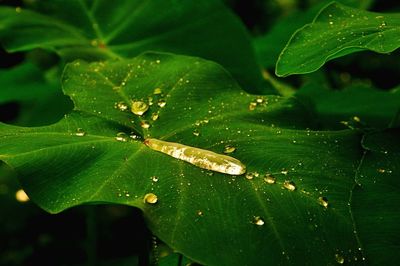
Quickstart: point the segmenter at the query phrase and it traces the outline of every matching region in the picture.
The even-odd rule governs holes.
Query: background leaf
[[[366,150],[357,175],[357,182],[360,184],[354,188],[351,201],[353,213],[359,238],[362,244],[364,254],[368,259],[368,263],[372,265],[382,265],[386,264],[390,265],[396,262],[396,255],[400,247],[400,242],[398,236],[400,233],[400,227],[398,223],[400,216],[399,198],[400,192],[399,180],[400,174],[400,154],[399,129],[391,129],[385,131],[372,133],[365,136],[362,143]]]
[[[339,129],[344,127],[343,122],[356,119],[361,121],[352,121],[362,125],[377,128],[387,128],[397,113],[400,109],[400,91],[395,89],[388,91],[382,91],[366,85],[351,85],[342,90],[330,90],[325,87],[315,83],[309,83],[301,88],[296,94],[298,98],[303,100],[305,104],[313,106],[319,124],[326,129]]]
[[[276,65],[276,75],[281,76],[309,73],[319,69],[326,61],[352,53],[364,50],[369,50],[380,53],[388,53],[393,51],[400,46],[399,38],[400,30],[400,14],[387,14],[364,11],[352,8],[336,3],[332,3],[321,10],[312,23],[306,25],[295,32],[280,55]]]
[[[220,66],[200,59],[164,54],[146,54],[131,60],[88,64],[79,61],[69,65],[64,74],[64,90],[72,97],[77,110],[52,126],[29,129],[1,124],[0,158],[15,168],[25,189],[34,201],[50,212],[58,212],[76,205],[101,202],[125,204],[141,208],[151,230],[162,240],[179,252],[200,263],[216,265],[257,265],[261,261],[267,264],[294,264],[306,255],[311,264],[332,264],[342,257],[357,264],[361,258],[348,203],[354,183],[354,173],[360,156],[359,135],[353,131],[321,132],[309,130],[308,113],[294,100],[271,96],[257,96],[244,93]],[[204,170],[150,149],[141,142],[142,137],[152,137],[185,144],[222,153],[228,144],[236,148],[232,155],[247,165],[248,175],[236,177]],[[142,100],[150,105],[150,109],[141,117],[114,108],[116,103],[124,102],[130,107],[132,100]],[[157,204],[145,204],[143,198],[148,192],[158,195]],[[275,185],[265,182],[266,173],[277,179]],[[160,118],[152,121],[152,114],[157,112]],[[146,129],[142,127],[144,120],[151,126]],[[163,95],[153,93],[159,87]],[[158,105],[160,99],[165,100],[165,105]]]
[[[137,1],[128,0],[120,1],[116,4],[107,0],[95,1],[73,0],[69,1],[37,1],[32,7],[40,13],[25,9],[17,9],[2,7],[0,11],[0,35],[3,44],[10,52],[31,50],[38,47],[54,51],[68,60],[78,59],[96,60],[125,57],[130,58],[144,51],[151,50],[170,52],[198,56],[219,62],[223,65],[247,88],[254,91],[261,90],[261,76],[249,38],[244,27],[236,17],[219,1],[210,0],[198,2],[188,1]]]

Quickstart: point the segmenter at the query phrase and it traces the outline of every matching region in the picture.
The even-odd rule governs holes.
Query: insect
[[[231,175],[243,175],[246,171],[246,166],[241,162],[237,159],[226,155],[222,155],[211,151],[193,147],[177,143],[164,141],[152,138],[148,138],[143,143],[152,149],[169,155],[173,157],[190,163],[198,167],[209,170]]]

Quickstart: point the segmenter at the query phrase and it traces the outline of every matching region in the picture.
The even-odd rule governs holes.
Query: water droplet
[[[158,64],[160,64],[161,61],[157,59],[156,62]]]
[[[123,132],[119,132],[119,134],[118,132],[115,138],[116,140],[121,142],[125,142],[129,139],[128,138],[127,134]]]
[[[149,106],[145,102],[141,101],[132,101],[131,111],[136,115],[140,116],[142,115],[148,110]]]
[[[153,204],[157,203],[158,199],[156,195],[152,193],[147,193],[144,197],[144,202],[149,204]]]
[[[259,216],[255,216],[253,219],[253,224],[260,226],[264,225],[265,223],[263,219]]]
[[[141,121],[141,124],[140,124],[142,128],[146,129],[150,128],[150,124],[146,121]]]
[[[238,160],[232,157],[225,155],[215,153],[211,151],[193,147],[177,143],[169,142],[156,139],[146,139],[143,143],[152,149],[169,155],[175,158],[185,161],[194,165],[201,168],[231,175],[241,175],[245,173],[246,169],[245,165]]]
[[[359,123],[360,121],[361,123],[361,119],[357,116],[354,116],[353,119],[354,121]]]
[[[121,111],[126,111],[128,109],[128,105],[126,103],[122,102],[117,102],[116,104],[115,102],[114,108],[115,108]]]
[[[156,176],[152,176],[151,179],[153,182],[158,182],[159,178]]]
[[[227,154],[232,153],[236,150],[236,147],[235,147],[231,145],[227,145],[224,147],[224,151],[223,152]]]
[[[335,259],[338,264],[344,264],[345,260],[343,256],[339,254],[335,254]]]
[[[326,208],[328,207],[328,199],[325,197],[319,197],[318,200],[319,204]]]
[[[157,113],[153,113],[151,117],[152,120],[155,121],[159,118],[159,114]]]
[[[264,178],[264,181],[269,184],[274,184],[276,183],[276,179],[273,175],[269,174],[266,174]]]
[[[77,136],[81,137],[86,135],[86,132],[81,128],[77,128],[75,134]]]
[[[281,174],[286,175],[288,174],[288,170],[284,169],[282,169]]]
[[[158,94],[162,94],[162,92],[161,88],[155,88],[153,92],[153,94],[158,95]]]
[[[256,103],[259,103],[260,104],[264,102],[264,99],[260,97],[256,99]]]
[[[329,21],[329,24],[332,25],[333,25],[333,21]]]
[[[286,180],[283,185],[285,189],[292,191],[296,190],[296,187],[294,183],[295,182],[289,181]]]
[[[251,111],[255,110],[257,106],[257,102],[250,102],[248,109]]]
[[[162,108],[166,106],[166,101],[164,99],[160,99],[157,104],[158,104],[158,106]]]
[[[20,7],[16,7],[15,9],[16,13],[21,13],[22,12],[22,8]]]
[[[257,172],[250,172],[245,175],[246,179],[251,180],[255,178],[253,177],[258,177],[259,175],[259,173]]]
[[[198,216],[202,216],[205,214],[200,210],[198,210],[197,213]]]
[[[17,201],[21,202],[25,202],[29,201],[29,197],[28,196],[23,189],[19,189],[15,194],[15,197]]]
[[[200,134],[199,130],[195,129],[196,130],[192,130],[194,131],[192,132],[194,136],[200,136]]]
[[[135,133],[131,133],[129,136],[129,138],[136,140],[136,139],[140,139],[140,136],[136,135]]]

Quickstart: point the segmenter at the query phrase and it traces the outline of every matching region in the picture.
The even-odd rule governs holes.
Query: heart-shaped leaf
[[[366,11],[352,8],[333,2],[321,10],[312,23],[306,25],[295,32],[279,56],[276,66],[276,75],[281,76],[309,73],[319,69],[326,61],[352,53],[364,50],[369,50],[380,53],[389,53],[400,47],[400,13],[394,14],[385,14]]]
[[[157,1],[121,0],[117,3],[105,0],[92,1],[76,0],[65,1],[59,0],[43,0],[33,4],[34,11],[22,8],[0,7],[0,36],[2,44],[10,51],[24,51],[36,48],[42,48],[54,51],[68,60],[77,59],[97,60],[110,58],[131,57],[148,50],[170,52],[198,56],[218,62],[224,66],[247,88],[254,91],[261,88],[261,76],[247,32],[239,20],[234,16],[230,10],[217,0],[197,1],[175,1],[171,0]]]
[[[80,60],[67,66],[63,79],[64,90],[74,101],[76,110],[54,125],[36,128],[24,128],[1,124],[0,158],[15,168],[24,187],[31,199],[50,212],[56,213],[70,207],[86,203],[114,203],[131,205],[142,209],[151,230],[171,247],[198,262],[211,265],[295,264],[306,256],[309,264],[324,265],[340,262],[362,263],[363,254],[359,251],[360,245],[355,234],[351,208],[348,204],[360,155],[359,135],[353,131],[321,132],[310,130],[306,112],[293,98],[287,99],[274,96],[257,96],[244,93],[226,71],[217,64],[197,58],[164,54],[145,54],[133,59],[89,64]],[[191,146],[234,157],[246,165],[247,173],[239,177],[206,170],[151,149],[141,141],[149,137]]]

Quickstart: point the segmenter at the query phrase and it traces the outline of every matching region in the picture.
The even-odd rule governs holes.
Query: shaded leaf
[[[396,114],[400,109],[400,90],[385,91],[379,90],[369,86],[363,85],[353,85],[341,90],[330,90],[325,87],[315,83],[309,83],[300,89],[295,95],[314,108],[318,121],[323,128],[337,129],[345,127],[342,122],[356,119],[361,121],[354,121],[369,127],[382,128],[388,128]]]
[[[365,11],[348,7],[335,2],[330,4],[321,10],[312,23],[306,25],[295,32],[280,55],[276,65],[276,75],[281,76],[309,73],[319,69],[326,61],[352,53],[364,50],[369,50],[380,53],[388,53],[393,51],[400,46],[400,42],[398,37],[400,33],[400,14],[385,14]]]
[[[0,158],[15,168],[25,189],[33,200],[46,210],[55,213],[79,204],[104,202],[130,205],[142,209],[149,226],[155,235],[174,249],[197,262],[213,265],[295,264],[307,257],[307,263],[322,265],[333,264],[339,255],[348,258],[361,258],[348,203],[354,183],[354,174],[360,156],[359,135],[354,131],[320,132],[309,130],[308,114],[296,100],[270,96],[257,96],[244,93],[225,70],[214,63],[196,58],[163,54],[146,54],[130,60],[89,64],[80,60],[67,66],[63,80],[64,91],[73,99],[77,110],[52,126],[33,128],[25,128],[1,124]],[[249,175],[237,177],[205,170],[148,148],[141,140],[149,137],[156,138],[209,150],[222,154],[228,144],[236,148],[228,154],[244,162]],[[141,117],[130,113],[131,100],[146,102],[150,107]],[[158,196],[155,204],[144,203],[144,196],[150,192]],[[127,110],[117,110],[121,101],[128,106]],[[274,178],[275,184],[266,183],[265,177]],[[158,112],[159,118],[153,121],[152,114]],[[150,127],[141,127],[145,119]]]
[[[12,101],[22,101],[36,99],[54,93],[58,88],[52,84],[46,82],[40,69],[32,63],[26,62],[15,67],[11,69],[0,69],[0,82],[1,86],[0,95],[0,103],[4,103]]]
[[[77,59],[98,60],[110,58],[132,57],[144,51],[151,50],[170,52],[199,56],[219,62],[223,65],[244,85],[250,90],[259,90],[261,86],[261,76],[249,38],[244,27],[240,22],[223,4],[216,0],[198,1],[134,1],[130,0],[118,1],[118,4],[106,0],[96,1],[72,0],[66,1],[40,1],[34,4],[40,13],[25,9],[15,9],[3,7],[0,10],[0,36],[3,44],[10,52],[30,50],[36,48],[42,48],[54,51],[68,60]]]
[[[357,182],[360,184],[353,189],[351,204],[358,236],[362,244],[363,254],[367,259],[367,263],[371,265],[389,265],[396,264],[397,259],[397,255],[400,249],[400,227],[399,223],[400,215],[400,186],[399,182],[400,174],[400,144],[399,137],[400,133],[399,129],[391,129],[385,131],[372,133],[365,136],[362,143],[366,150],[357,175]]]

